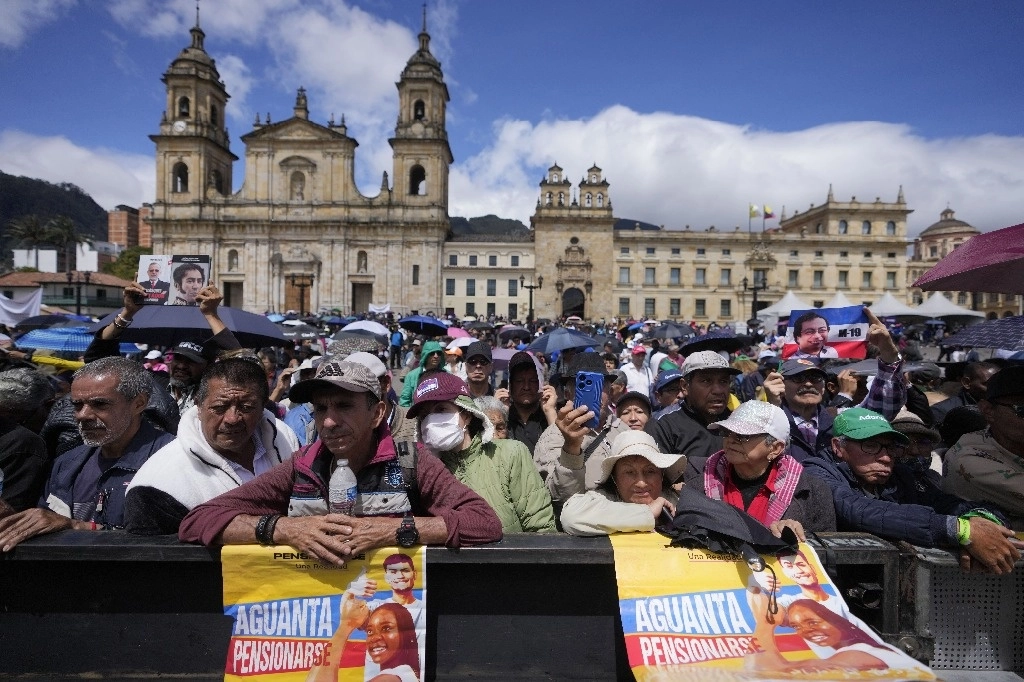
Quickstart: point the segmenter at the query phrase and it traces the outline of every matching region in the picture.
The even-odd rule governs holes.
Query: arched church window
[[[550,206],[552,204],[553,198],[553,194],[549,191],[546,195],[546,199],[545,201],[546,205]]]
[[[586,193],[584,199],[584,203],[585,207],[591,207],[592,205],[592,196],[590,192]]]
[[[228,252],[228,271],[234,271],[238,269],[238,251],[233,249]]]
[[[357,254],[357,273],[366,273],[368,265],[367,266],[368,260],[366,251],[359,251]]]
[[[602,193],[597,194],[597,206],[599,207],[603,207],[604,205],[604,197]]]
[[[559,175],[556,173],[552,173],[550,182],[553,183],[558,183],[560,179]]]
[[[426,176],[424,168],[419,165],[414,165],[411,169],[409,175],[409,195],[426,195]]]
[[[595,184],[598,182],[596,174],[591,174],[590,178],[590,182]]]
[[[870,221],[862,221],[861,231],[862,235],[867,235],[871,234],[871,225]]]
[[[217,193],[222,195],[225,194],[224,188],[223,177],[220,171],[215,169],[210,172],[210,185],[214,188]]]
[[[818,234],[824,234],[824,227],[822,223],[818,223],[816,224],[815,233]]]
[[[296,170],[290,175],[290,199],[298,201],[304,200],[305,175],[301,172]]]
[[[178,101],[178,116],[186,118],[190,116],[190,101],[188,97],[181,97]]]
[[[844,235],[848,233],[848,222],[845,220],[840,220],[838,224],[838,230],[839,234]]]
[[[413,120],[423,120],[425,117],[425,103],[421,100],[416,100],[413,106]]]
[[[886,225],[886,235],[891,236],[896,235],[896,226],[894,221],[888,221]]]
[[[558,195],[558,206],[564,206],[564,192],[559,192]]]
[[[172,170],[172,192],[179,193],[184,193],[189,191],[189,171],[187,165],[183,161],[175,164]]]
[[[215,104],[211,104],[210,109],[210,121],[211,125],[215,126],[219,126],[219,113],[218,108]]]

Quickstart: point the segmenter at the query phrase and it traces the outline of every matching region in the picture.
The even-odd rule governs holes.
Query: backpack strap
[[[395,444],[402,473],[404,485],[414,513],[419,512],[423,510],[420,498],[417,477],[417,461],[419,444],[414,441],[403,440],[399,441],[395,440]]]

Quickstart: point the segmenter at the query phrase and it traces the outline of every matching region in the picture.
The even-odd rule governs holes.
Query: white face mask
[[[441,452],[450,451],[461,445],[464,439],[465,429],[460,423],[460,413],[436,413],[425,416],[422,420],[420,426],[420,432],[423,443],[434,451]]]

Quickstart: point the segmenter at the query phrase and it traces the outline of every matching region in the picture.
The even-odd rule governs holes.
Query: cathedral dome
[[[955,218],[955,213],[951,208],[946,208],[940,215],[940,220],[926,228],[920,235],[921,238],[931,238],[957,234],[962,236],[964,233],[975,234],[981,233],[978,229],[963,221]]]

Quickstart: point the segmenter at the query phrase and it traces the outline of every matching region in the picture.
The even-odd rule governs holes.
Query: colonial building
[[[530,290],[522,286],[536,284],[533,280],[535,268],[533,234],[517,221],[497,220],[500,224],[482,233],[467,228],[471,222],[461,218],[453,218],[451,233],[444,245],[442,272],[444,313],[460,316],[502,317],[508,320],[525,320],[529,314]]]
[[[906,217],[909,213],[901,189],[895,202],[836,201],[830,189],[825,203],[787,218],[783,214],[778,229],[752,233],[738,228],[674,229],[613,217],[608,182],[595,164],[576,187],[566,178],[564,170],[555,164],[540,184],[540,195],[531,223],[535,231],[536,272],[546,283],[537,293],[537,316],[546,317],[575,314],[591,319],[636,317],[690,319],[725,322],[744,321],[753,313],[756,285],[757,309],[765,308],[789,291],[818,306],[842,291],[854,302],[869,304],[889,290],[898,298],[906,299]]]
[[[940,220],[927,227],[913,243],[913,250],[908,267],[908,279],[910,283],[915,281],[955,249],[980,233],[978,229],[963,221],[956,218],[954,210],[947,207],[940,215]],[[968,292],[943,292],[945,296],[956,304],[986,313],[989,319],[1012,316],[1020,313],[1020,296],[1011,294]],[[927,293],[915,288],[911,290],[913,303],[920,303]]]
[[[396,311],[442,309],[440,282],[442,245],[448,230],[448,172],[453,160],[445,127],[448,92],[439,63],[430,51],[426,27],[419,35],[419,48],[409,60],[398,82],[398,120],[390,144],[393,150],[392,183],[386,170],[377,196],[363,196],[354,184],[356,140],[348,135],[344,119],[323,124],[310,120],[307,95],[300,86],[290,118],[276,122],[257,116],[252,130],[241,137],[245,156],[245,178],[240,190],[233,194],[232,164],[238,157],[231,151],[225,117],[229,94],[204,46],[205,35],[198,23],[191,30],[191,44],[180,53],[163,76],[167,99],[158,133],[151,136],[156,146],[156,197],[150,217],[154,254],[212,254],[211,280],[223,287],[226,304],[251,310],[319,309],[366,310],[372,304],[391,304]]]

